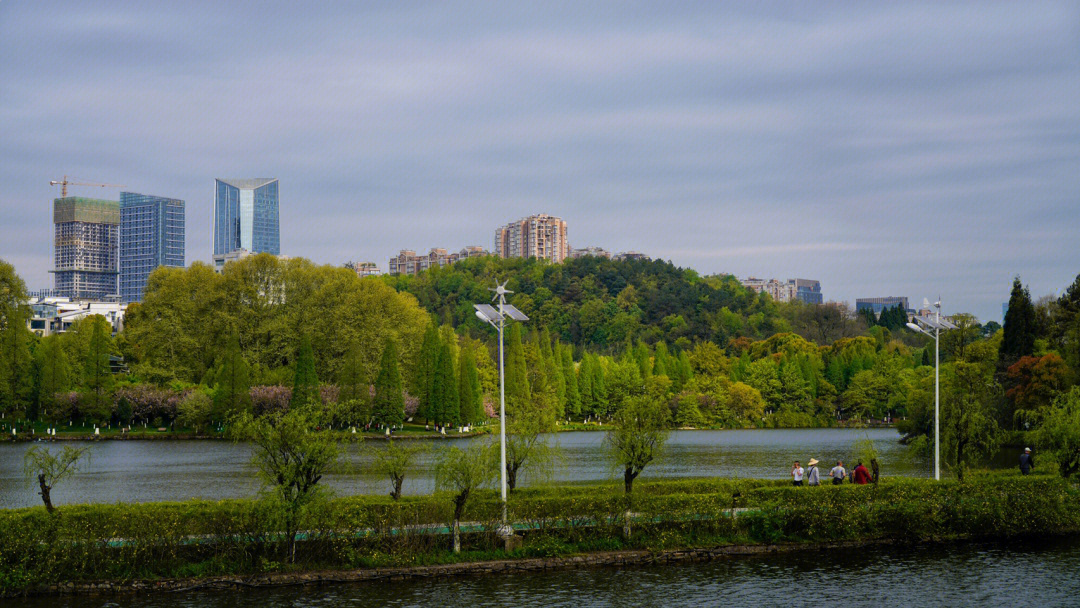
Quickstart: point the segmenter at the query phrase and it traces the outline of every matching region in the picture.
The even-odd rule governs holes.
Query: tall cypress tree
[[[440,342],[438,330],[434,322],[430,322],[425,332],[419,354],[413,390],[418,401],[418,415],[428,420],[432,419],[431,403],[434,396],[434,381]]]
[[[86,393],[100,418],[107,406],[108,394],[112,387],[113,381],[110,364],[110,337],[107,332],[106,328],[110,324],[101,316],[92,316],[87,319],[93,326],[86,359],[84,364],[83,385]]]
[[[464,347],[459,358],[459,371],[458,378],[459,382],[460,416],[462,424],[470,424],[480,421],[482,410],[482,397],[478,371],[472,347]]]
[[[314,354],[309,336],[305,333],[302,337],[300,346],[298,350],[291,401],[291,407],[305,406],[317,402],[319,398],[318,389],[318,379],[315,368]]]
[[[39,409],[47,409],[53,406],[55,402],[55,395],[70,388],[70,371],[65,350],[60,346],[58,334],[44,338],[39,345],[35,353],[36,369],[36,401]]]
[[[562,375],[565,382],[565,413],[576,416],[581,414],[581,402],[578,379],[578,374],[573,361],[572,346],[568,345],[558,348],[561,352]]]
[[[507,415],[512,416],[523,408],[528,407],[531,399],[531,391],[526,364],[526,356],[521,334],[520,323],[511,324],[506,346],[505,361],[505,383]]]
[[[215,381],[214,404],[214,417],[219,420],[223,420],[233,415],[250,410],[251,406],[250,385],[250,369],[242,355],[237,332],[233,331],[227,341],[226,347],[219,360],[219,365],[214,377]]]
[[[373,408],[374,421],[389,427],[403,424],[405,417],[401,378],[398,367],[398,354],[396,344],[392,338],[387,340],[380,362],[379,372],[375,382],[375,394]]]
[[[337,379],[337,383],[340,391],[339,398],[342,403],[357,400],[362,400],[368,398],[368,392],[364,376],[365,376],[362,355],[358,345],[354,345],[347,353]]]
[[[1002,370],[1006,369],[1022,357],[1033,353],[1036,336],[1036,326],[1035,313],[1028,289],[1021,284],[1020,277],[1015,277],[1003,326],[1003,338],[999,351],[999,365]]]
[[[460,419],[460,409],[458,381],[455,373],[453,358],[449,344],[443,342],[440,346],[438,353],[436,372],[434,376],[434,394],[430,409],[433,421],[442,424],[453,425],[458,423]]]
[[[659,341],[655,347],[654,353],[653,374],[668,376],[669,378],[673,375],[670,369],[670,357],[665,341]]]
[[[592,369],[593,362],[590,354],[586,353],[582,357],[578,371],[578,386],[580,397],[580,407],[579,414],[586,416],[593,416],[597,414],[597,405],[594,401],[593,381],[594,375]]]

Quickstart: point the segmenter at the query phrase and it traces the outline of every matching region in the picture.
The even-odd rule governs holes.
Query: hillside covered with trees
[[[664,262],[584,258],[556,266],[534,260],[473,259],[415,276],[359,278],[350,270],[261,255],[228,265],[221,275],[199,262],[186,269],[159,269],[152,275],[143,303],[130,306],[124,331],[111,337],[104,319],[88,318],[63,334],[39,339],[25,330],[25,289],[9,264],[4,266],[5,303],[0,358],[0,408],[15,415],[130,423],[134,419],[199,429],[219,426],[233,414],[283,411],[304,402],[318,406],[332,425],[396,425],[409,418],[452,426],[485,421],[497,402],[495,332],[474,317],[472,304],[489,301],[495,279],[508,281],[512,302],[531,317],[527,324],[512,324],[507,339],[507,395],[511,416],[546,431],[558,420],[610,419],[627,404],[640,400],[663,403],[674,427],[811,426],[872,419],[896,419],[911,441],[923,441],[931,426],[934,374],[932,341],[903,327],[895,310],[872,320],[835,305],[779,304],[745,289],[731,276],[704,277]],[[998,436],[1005,429],[1036,430],[1053,412],[1079,406],[1080,278],[1059,298],[1034,301],[1017,278],[1003,329],[962,314],[953,317],[959,328],[942,335],[943,409],[962,425],[946,432],[961,446],[969,436]],[[108,370],[108,355],[122,355],[130,371],[116,374]]]

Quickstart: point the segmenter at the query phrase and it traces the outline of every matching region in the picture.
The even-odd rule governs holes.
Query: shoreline
[[[133,434],[109,433],[95,436],[92,432],[84,434],[69,433],[52,436],[20,433],[14,437],[6,434],[0,435],[0,443],[13,443],[71,441],[170,441],[185,440],[234,441],[223,435],[209,435],[189,433],[159,432],[148,432]],[[682,427],[671,430],[684,431],[745,431],[768,430],[869,429],[895,429],[895,424],[875,424],[873,425],[845,425],[812,427],[722,428],[704,428]],[[411,432],[394,435],[391,439],[428,440],[459,439],[489,435],[497,432],[493,426],[492,432],[449,433],[445,435],[433,432]],[[574,424],[572,428],[556,427],[552,433],[577,432],[605,432],[611,427],[589,424]],[[384,440],[388,439],[384,434],[374,433],[350,433],[341,431],[340,435],[346,439],[353,438],[368,440]]]
[[[499,575],[515,573],[557,571],[585,568],[614,568],[708,562],[723,559],[805,551],[845,550],[875,546],[925,546],[973,542],[1002,541],[1026,536],[961,535],[956,537],[909,541],[885,538],[839,541],[735,544],[710,547],[692,547],[654,551],[646,549],[589,552],[555,557],[521,557],[431,565],[342,569],[320,569],[246,575],[221,575],[204,577],[141,579],[121,582],[113,581],[94,581],[55,583],[31,590],[21,595],[10,595],[1,597],[40,597],[126,595],[138,593],[182,593],[206,590],[230,590],[368,583],[451,577]],[[1061,538],[1080,535],[1075,530],[1034,536]]]

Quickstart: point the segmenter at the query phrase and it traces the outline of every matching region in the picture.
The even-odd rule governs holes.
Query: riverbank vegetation
[[[893,308],[876,317],[831,304],[778,303],[744,288],[731,276],[703,276],[662,261],[615,261],[588,257],[555,265],[536,260],[476,258],[414,276],[360,278],[347,269],[259,255],[228,265],[220,275],[199,262],[186,269],[158,268],[150,278],[143,302],[129,306],[123,330],[113,336],[105,318],[87,317],[62,334],[39,338],[26,331],[25,287],[10,265],[1,262],[0,430],[6,439],[36,420],[39,428],[165,429],[221,436],[233,416],[264,416],[303,406],[318,408],[323,426],[338,430],[403,430],[409,422],[431,430],[480,428],[495,415],[499,398],[494,333],[472,315],[472,304],[486,301],[495,278],[507,280],[513,303],[530,316],[528,324],[511,324],[506,346],[507,409],[514,437],[614,420],[625,405],[643,398],[666,408],[669,428],[805,427],[895,421],[915,447],[930,451],[934,400],[933,342],[904,327],[904,312]],[[959,328],[942,334],[942,448],[950,460],[966,462],[979,458],[1010,431],[1030,441],[1042,436],[1047,450],[1070,450],[1072,439],[1059,433],[1036,434],[1058,412],[1066,412],[1080,365],[1080,277],[1059,298],[1034,301],[1017,278],[1003,327],[961,313],[951,317]]]
[[[509,516],[523,544],[509,555],[501,550],[501,506],[496,492],[449,480],[446,492],[428,496],[362,496],[314,502],[298,512],[296,537],[285,534],[285,513],[265,500],[195,501],[175,503],[64,506],[56,516],[42,507],[0,511],[4,542],[0,544],[0,594],[28,593],[58,582],[145,579],[428,564],[513,557],[566,555],[596,550],[681,548],[760,543],[892,540],[902,542],[959,538],[1075,533],[1080,530],[1080,495],[1075,486],[1052,472],[1023,477],[1013,472],[972,474],[965,482],[883,478],[879,484],[795,488],[781,481],[713,479],[638,482],[634,487],[633,534],[627,537],[625,491],[620,482],[517,489],[508,502]],[[460,522],[457,554],[452,530],[455,519]],[[458,503],[464,487],[470,486],[471,497]]]

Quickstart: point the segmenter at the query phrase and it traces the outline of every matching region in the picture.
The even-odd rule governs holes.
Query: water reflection
[[[90,598],[85,597],[5,599],[5,608],[85,608],[101,606],[124,608],[256,608],[342,606],[469,606],[475,608],[514,606],[528,607],[719,606],[951,606],[1073,606],[1080,595],[1080,536],[1061,539],[1029,539],[1021,542],[981,543],[909,547],[875,547],[852,550],[807,551],[665,566],[591,569],[324,586]]]
[[[90,444],[91,458],[85,471],[54,490],[53,499],[58,505],[85,502],[138,502],[184,500],[193,498],[218,499],[251,496],[258,492],[258,483],[250,468],[248,446],[221,441],[189,440],[185,441],[104,441]],[[926,476],[931,472],[930,462],[897,443],[898,435],[892,429],[800,429],[774,430],[673,431],[663,458],[648,469],[642,478],[703,477],[787,478],[792,460],[818,458],[824,464],[853,458],[853,443],[864,436],[873,439],[880,454],[883,475]],[[562,456],[544,477],[557,482],[610,480],[614,474],[602,449],[603,432],[569,432],[549,435],[546,440],[559,446]],[[0,509],[37,505],[39,498],[22,480],[22,455],[29,444],[1,444],[0,449]],[[326,476],[326,483],[340,495],[389,493],[388,481],[369,472],[370,453],[349,447],[345,472]],[[419,459],[417,471],[405,480],[404,491],[410,494],[429,493],[434,489],[433,464],[441,449],[490,438],[433,440],[430,451]],[[525,475],[522,485],[538,482]],[[370,447],[378,447],[380,442],[372,439]]]

